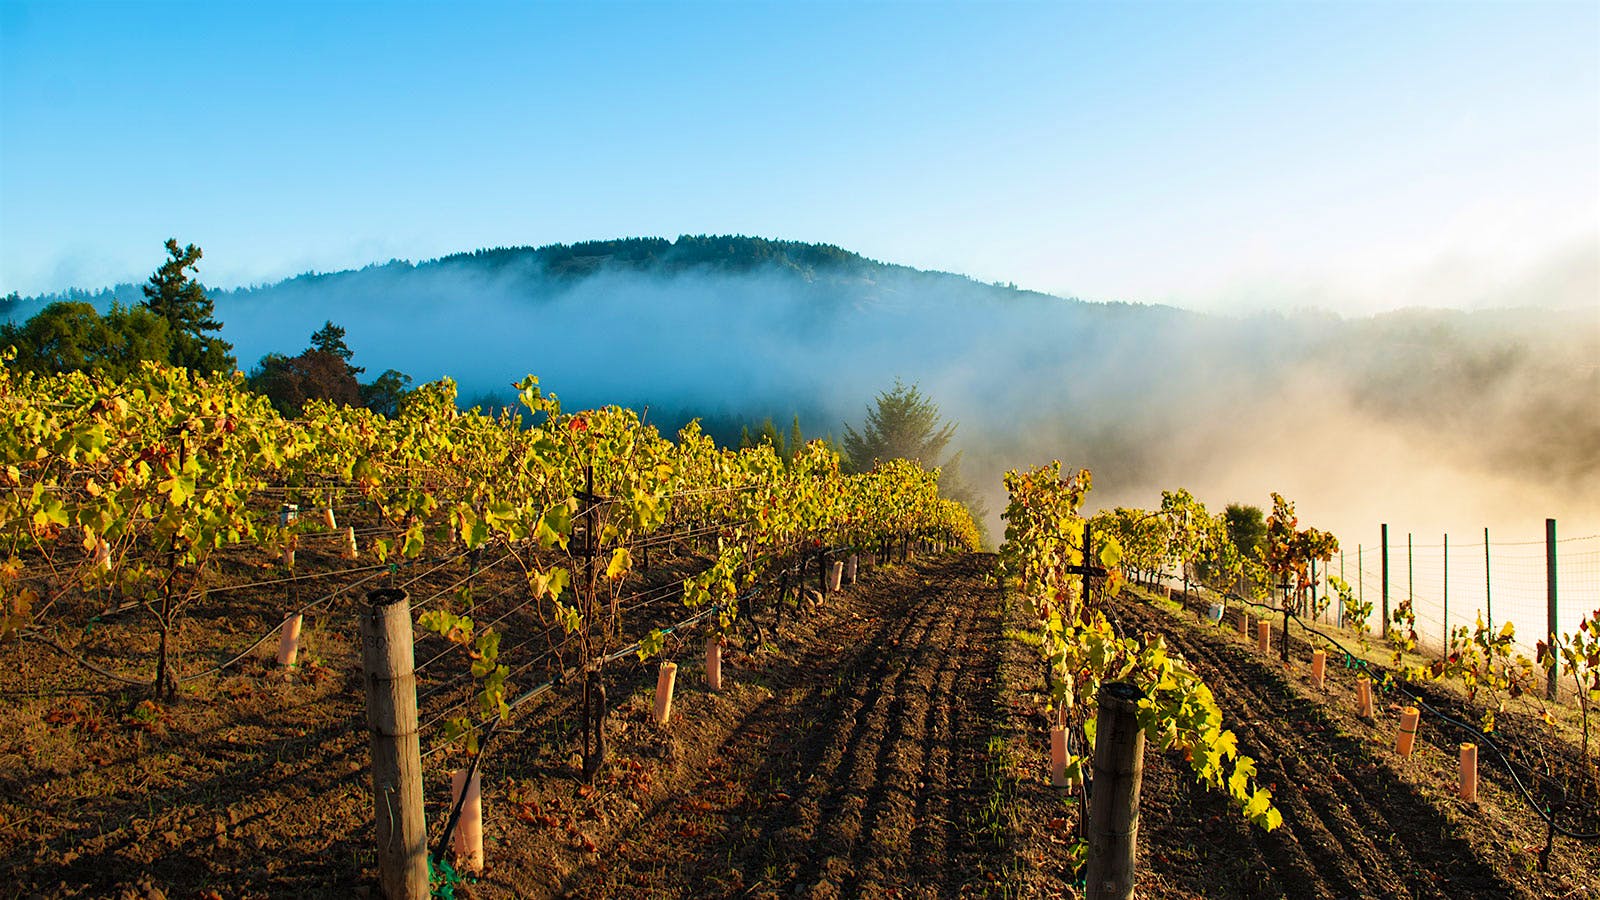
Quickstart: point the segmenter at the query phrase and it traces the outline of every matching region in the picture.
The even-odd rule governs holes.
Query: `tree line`
[[[231,344],[219,335],[224,326],[215,316],[215,303],[197,277],[201,248],[169,239],[164,243],[168,256],[143,287],[144,301],[129,306],[115,301],[103,316],[91,303],[75,299],[54,301],[25,322],[0,324],[0,349],[14,347],[13,368],[45,374],[84,371],[120,379],[135,374],[144,360],[163,362],[201,374],[232,373],[239,367]],[[847,472],[872,472],[879,460],[908,459],[941,471],[940,493],[963,504],[979,524],[988,513],[982,500],[960,474],[961,454],[945,454],[957,424],[944,421],[933,398],[897,379],[893,388],[877,395],[859,431],[846,423],[842,443],[826,437],[825,443],[842,457]],[[310,400],[324,400],[395,416],[412,383],[412,377],[390,368],[367,383],[360,380],[366,369],[353,364],[354,352],[345,341],[346,330],[330,320],[309,336],[309,345],[295,355],[268,353],[246,375],[248,388],[268,398],[280,415],[294,419]],[[585,258],[656,260],[664,253],[684,264],[716,260],[771,260],[801,251],[806,264],[839,263],[855,256],[833,247],[745,238],[684,237],[675,243],[637,239],[542,248],[547,264],[576,265]],[[770,444],[783,459],[797,456],[808,443],[797,415],[786,435],[769,417],[754,429],[742,427],[739,448]]]
[[[10,366],[47,375],[82,370],[120,380],[136,372],[143,361],[162,362],[203,374],[230,373],[238,368],[232,345],[218,335],[224,325],[216,319],[214,302],[197,277],[201,248],[169,239],[164,243],[168,256],[143,287],[144,301],[130,306],[115,301],[103,316],[91,303],[75,300],[55,301],[24,322],[0,324],[0,348],[13,347],[16,355]],[[408,375],[390,368],[366,384],[357,379],[366,370],[351,363],[354,353],[344,341],[345,331],[330,320],[310,336],[310,345],[297,355],[266,354],[246,377],[251,389],[267,397],[281,414],[294,418],[309,400],[322,399],[394,415],[413,381]]]

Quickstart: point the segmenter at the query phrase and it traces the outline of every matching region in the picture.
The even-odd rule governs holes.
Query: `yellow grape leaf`
[[[614,550],[605,574],[608,579],[616,580],[626,575],[631,568],[631,555],[626,548],[620,547]]]
[[[529,576],[529,585],[536,599],[541,599],[547,596],[554,600],[558,600],[570,582],[570,573],[566,568],[554,567],[544,574],[534,570]]]
[[[423,527],[420,521],[412,526],[405,534],[401,554],[407,558],[415,558],[422,550],[424,546]]]

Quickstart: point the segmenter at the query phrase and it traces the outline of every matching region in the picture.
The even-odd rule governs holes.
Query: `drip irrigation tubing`
[[[1470,724],[1440,711],[1427,702],[1423,697],[1403,682],[1390,678],[1391,683],[1420,707],[1442,721],[1460,728],[1489,748],[1500,759],[1520,794],[1537,816],[1554,832],[1568,838],[1587,841],[1600,840],[1600,832],[1577,832],[1556,823],[1548,807],[1542,809],[1517,772],[1515,764],[1489,735]],[[1294,611],[1288,611],[1289,618],[1309,633],[1317,635],[1336,647],[1359,669],[1370,672],[1376,672],[1368,660],[1353,653],[1336,639],[1321,631],[1308,625]],[[1275,615],[1282,615],[1284,610],[1236,596],[1229,597],[1250,606],[1270,611]]]
[[[28,632],[18,635],[21,639],[37,643],[52,649],[86,669],[99,675],[122,683],[149,688],[153,681],[146,679],[137,679],[115,673],[91,663],[79,654],[42,635]]]

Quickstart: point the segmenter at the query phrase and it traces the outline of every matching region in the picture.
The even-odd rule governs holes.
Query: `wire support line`
[[[487,565],[482,566],[455,581],[451,584],[441,589],[412,605],[411,611],[414,615],[424,607],[435,602],[454,591],[477,576],[494,568],[514,557],[514,551],[508,551],[501,558]],[[442,565],[409,581],[407,585],[414,583],[421,578],[432,574],[442,567]],[[447,561],[455,561],[467,554],[461,553]]]
[[[769,486],[765,484],[753,484],[744,486],[713,487],[671,492],[659,495],[659,499],[670,500],[693,497],[719,495],[730,495],[750,492]]]
[[[494,619],[487,622],[474,624],[475,630],[481,634],[486,629],[498,624],[509,616],[536,601],[536,599],[529,599],[506,611]],[[413,668],[413,673],[419,673],[450,654],[455,650],[452,646],[448,646],[437,654]],[[487,598],[486,602],[491,602],[514,590],[518,585],[514,585],[503,589],[491,597]]]
[[[179,683],[182,684],[220,673],[244,660],[257,648],[279,631],[281,625],[264,633],[241,652],[225,662],[206,670],[180,678]],[[296,615],[302,615],[361,585],[383,576],[390,567],[384,566],[384,571],[374,572],[361,579],[339,588],[329,594],[305,604],[284,618]]]
[[[629,613],[671,597],[675,592],[680,591],[687,582],[695,576],[691,576],[652,588],[628,598],[629,602],[619,608],[619,612],[623,614]]]
[[[424,578],[435,573],[450,563],[458,561],[467,556],[472,551],[458,551],[443,557],[434,558],[439,563],[427,571],[411,578],[399,585],[402,589],[407,588]],[[481,572],[504,561],[505,557],[488,567],[480,567],[477,572]]]
[[[753,519],[729,520],[703,526],[684,532],[674,532],[661,529],[649,533],[649,536],[628,545],[629,549],[636,549],[663,546],[718,534],[727,529],[741,527],[752,523]]]
[[[469,693],[466,697],[449,704],[441,711],[431,716],[418,728],[419,732],[427,730],[471,703],[475,698],[475,694]],[[435,687],[418,698],[419,705],[433,697],[469,686],[473,678],[469,673],[465,675],[459,675],[447,682]],[[506,680],[508,684],[519,675],[550,659],[556,653],[552,648],[516,668],[509,671]]]
[[[564,683],[570,675],[580,675],[637,652],[643,641],[636,641],[627,646],[583,665],[564,669],[551,679],[525,692],[507,704],[508,714],[522,705],[550,691]],[[674,633],[699,622],[707,616],[720,610],[720,605],[715,604],[706,609],[661,631],[662,636]],[[450,744],[442,743],[423,753],[421,758],[426,759],[447,748]],[[476,723],[474,728],[481,728],[498,721],[499,717],[490,716]],[[462,704],[454,708],[430,720],[430,725]]]
[[[228,584],[216,587],[207,587],[199,589],[208,596],[252,588],[265,587],[322,579],[342,575],[350,575],[380,569],[389,569],[389,563],[376,564],[287,577],[239,584]],[[125,606],[121,609],[129,608]]]
[[[509,672],[507,679],[511,679],[553,656],[567,642],[563,642]],[[419,697],[419,703],[452,689],[459,688],[470,676],[459,676],[429,690]],[[499,652],[501,657],[505,657],[542,637],[548,638],[553,629],[547,629]],[[457,703],[431,718],[423,727],[430,726],[470,701],[470,697]],[[413,672],[418,672],[452,652],[453,648],[447,648],[415,668]],[[659,600],[671,595],[669,590],[681,587],[681,582],[662,586],[654,600]],[[490,626],[536,600],[531,599],[503,614],[499,619],[490,622],[485,625]],[[635,642],[619,652],[623,656],[637,652],[642,642]],[[661,632],[662,636],[673,633],[674,628],[681,627],[681,622],[678,626],[671,626]],[[636,610],[645,604],[640,603],[621,611],[626,612]],[[755,593],[753,589],[745,595],[746,600]],[[601,662],[609,662],[618,657],[609,657]],[[698,616],[685,621],[698,621]]]

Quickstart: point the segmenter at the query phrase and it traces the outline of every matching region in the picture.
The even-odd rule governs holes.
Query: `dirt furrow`
[[[1514,888],[1476,857],[1469,843],[1451,835],[1443,817],[1364,743],[1344,733],[1320,705],[1298,696],[1275,669],[1217,635],[1188,625],[1135,601],[1120,606],[1125,625],[1162,634],[1211,686],[1230,726],[1239,737],[1241,751],[1258,760],[1260,781],[1273,788],[1285,825],[1271,835],[1253,829],[1244,833],[1270,867],[1274,882],[1266,892],[1302,897],[1403,895],[1423,897],[1504,896],[1515,894]]]
[[[969,650],[968,637],[971,633],[971,605],[946,602],[937,606],[936,618],[920,639],[909,665],[915,677],[901,682],[890,714],[896,728],[880,749],[877,771],[865,775],[875,781],[865,828],[867,839],[858,843],[852,861],[858,877],[845,880],[845,894],[875,894],[911,880],[907,876],[918,869],[911,827],[924,821],[919,814],[930,798],[948,807],[949,777],[948,760],[938,766],[928,759],[929,718],[959,702],[959,694],[938,692],[934,688],[941,680],[954,685],[953,674]],[[938,867],[923,866],[922,876],[939,874]],[[918,877],[914,883],[927,887],[927,882]]]
[[[844,597],[837,615],[795,661],[764,681],[772,696],[752,709],[716,750],[699,778],[617,840],[611,850],[567,881],[566,890],[571,896],[838,896],[937,897],[957,895],[972,870],[957,861],[976,852],[957,817],[971,788],[971,772],[994,705],[996,617],[972,598],[981,564],[971,558],[949,558],[896,567],[887,588]]]

